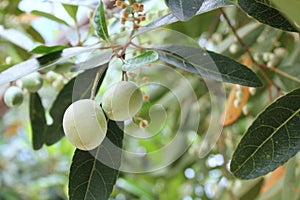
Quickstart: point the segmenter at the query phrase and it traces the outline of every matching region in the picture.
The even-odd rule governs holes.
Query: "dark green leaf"
[[[68,48],[68,46],[59,45],[55,46],[47,46],[42,45],[38,46],[31,50],[29,53],[34,54],[47,54],[59,51],[61,51],[66,48]]]
[[[47,126],[46,121],[44,108],[42,104],[40,96],[39,97],[38,93],[34,93],[30,95],[30,118],[32,134],[32,139],[33,149],[36,150],[40,149],[43,146],[44,142],[44,132]]]
[[[91,151],[84,151],[76,149],[73,159],[70,171],[69,182],[69,196],[70,200],[86,200],[95,199],[104,200],[108,199],[112,191],[114,185],[117,179],[119,173],[119,169],[121,161],[122,143],[124,133],[123,132],[123,124],[117,123],[113,121],[109,121],[108,126],[108,131],[106,137],[100,146],[95,149]],[[121,130],[119,126],[122,126]]]
[[[299,101],[300,97],[300,89],[297,89],[280,98],[269,106],[261,113],[249,128],[242,139],[234,153],[231,163],[230,171],[237,177],[244,179],[249,179],[258,177],[267,174],[286,162],[290,158],[294,156],[300,149],[300,105]]]
[[[138,56],[131,58],[127,60],[125,60],[125,64],[122,67],[123,70],[125,71],[129,71],[134,70],[142,66],[144,66],[153,62],[157,60],[158,58],[158,54],[154,51],[148,51]]]
[[[78,10],[78,6],[76,5],[62,4],[64,8],[72,19],[76,22],[77,20],[76,15]]]
[[[265,24],[267,24],[273,27],[281,29],[287,31],[291,31],[295,32],[297,31],[284,16],[282,16],[280,12],[271,6],[269,0],[238,0],[239,5],[245,12],[259,21]]]
[[[62,122],[64,113],[67,108],[72,102],[73,87],[75,82],[76,78],[73,78],[72,80],[68,82],[60,92],[54,102],[50,111],[50,114],[53,120],[53,122],[50,127],[49,125],[47,128],[45,134],[45,141],[46,145],[51,145],[55,143],[61,139],[64,135],[63,127],[62,126]]]
[[[32,13],[32,14],[44,17],[53,21],[57,22],[61,24],[63,24],[67,26],[69,26],[69,24],[65,21],[64,20],[57,17],[49,13],[44,12],[36,10],[34,10],[30,12]]]
[[[210,11],[218,8],[227,6],[232,5],[234,4],[229,1],[230,0],[213,0],[215,1],[209,0],[204,0],[202,5],[196,14],[199,15]],[[140,29],[139,33],[142,32],[147,31],[147,30],[159,27],[173,23],[178,21],[178,17],[177,19],[172,13],[170,14],[165,15],[158,19],[153,22],[149,23],[146,27]]]
[[[99,37],[100,37],[104,40],[108,41],[109,39],[109,37],[106,22],[104,7],[102,0],[100,0],[100,4],[99,5],[96,9],[94,14],[93,21],[96,32]]]
[[[178,45],[166,45],[162,46],[153,48],[159,55],[160,59],[174,66],[195,74],[198,74],[204,77],[210,78],[215,80],[233,83],[253,87],[258,87],[263,86],[261,82],[254,72],[245,66],[229,58],[213,52],[205,51],[198,47],[193,47]]]
[[[38,58],[30,59],[23,62],[19,63],[0,73],[0,85],[13,81],[26,75],[38,70],[41,70],[54,65],[58,63],[62,62],[72,57],[77,56],[83,53],[90,52],[98,48],[99,46],[98,44],[93,46],[87,47],[78,47],[68,48],[61,51],[53,52],[42,56]]]
[[[202,5],[204,1],[205,0],[166,0],[166,3],[168,7],[169,7],[175,17],[182,21],[185,21],[191,18],[195,15]]]

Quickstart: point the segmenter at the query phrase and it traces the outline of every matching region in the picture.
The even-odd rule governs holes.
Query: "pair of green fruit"
[[[5,104],[9,107],[15,107],[21,105],[24,99],[24,97],[23,90],[20,88],[21,87],[27,89],[28,91],[33,93],[34,92],[38,91],[42,86],[43,84],[43,80],[41,76],[38,72],[34,72],[20,79],[20,83],[20,87],[18,87],[16,86],[10,86],[5,92],[4,96],[4,100]]]
[[[71,104],[65,111],[63,119],[63,127],[66,137],[76,148],[87,151],[95,148],[101,144],[105,137],[107,132],[107,121],[105,115],[110,119],[116,121],[123,121],[132,118],[140,109],[143,103],[143,94],[136,84],[132,82],[122,81],[113,85],[105,91],[102,100],[102,108],[96,101],[89,99],[85,99],[79,100]]]

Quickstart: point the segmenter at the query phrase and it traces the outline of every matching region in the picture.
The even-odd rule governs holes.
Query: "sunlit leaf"
[[[77,16],[78,7],[77,5],[62,4],[64,8],[72,19],[76,22],[77,21],[76,14]]]
[[[258,87],[263,86],[261,82],[254,72],[253,72],[245,66],[229,58],[213,52],[205,51],[201,48],[178,45],[166,45],[152,48],[157,51],[160,59],[174,66],[195,74],[198,74],[204,77],[210,78],[215,80],[227,82],[253,87]]]
[[[147,66],[146,65],[151,63],[157,60],[158,58],[158,54],[154,51],[148,51],[138,56],[131,58],[127,60],[125,60],[125,64],[122,67],[123,70],[126,71],[131,71],[143,66]]]
[[[69,26],[69,24],[65,21],[64,20],[57,17],[52,14],[44,12],[38,10],[34,10],[30,12],[32,13],[32,14],[44,17],[53,21],[57,22],[61,24],[63,24],[67,26]]]
[[[291,24],[279,11],[275,9],[270,5],[270,1],[268,0],[238,0],[239,5],[245,12],[259,21],[265,24],[267,24],[273,27],[281,29],[287,31],[297,31]]]
[[[258,177],[264,175],[282,165],[290,158],[294,156],[300,149],[300,136],[299,138],[300,130],[300,105],[299,101],[300,97],[300,89],[297,89],[280,98],[265,109],[257,118],[249,128],[243,137],[235,151],[231,163],[230,171],[237,177],[244,179],[249,179]]]
[[[102,0],[100,0],[100,4],[99,5],[96,9],[94,13],[93,21],[94,25],[97,35],[103,39],[104,40],[108,41],[109,39],[109,37],[106,22],[104,7]]]
[[[108,126],[108,131],[106,137],[100,146],[95,149],[91,151],[84,151],[76,149],[73,159],[70,171],[69,182],[69,196],[70,200],[78,200],[99,199],[104,200],[108,199],[111,193],[118,176],[121,159],[122,145],[123,136],[124,134],[122,129],[123,125],[122,123],[117,123],[113,121],[109,121]]]

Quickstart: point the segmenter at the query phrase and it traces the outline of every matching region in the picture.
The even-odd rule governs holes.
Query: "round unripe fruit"
[[[102,107],[106,114],[108,118],[117,121],[123,121],[131,118],[138,112],[141,107],[143,103],[143,95],[141,91],[136,84],[132,82],[122,81],[113,85],[108,89],[106,91],[103,96],[102,103]]]
[[[5,104],[9,107],[13,107],[18,106],[23,102],[24,97],[22,89],[19,89],[21,88],[14,86],[10,86],[6,91],[4,95],[4,100]]]
[[[22,87],[26,88],[29,92],[33,92],[32,93],[37,91],[41,88],[43,84],[43,80],[41,76],[38,72],[33,72],[35,73],[32,73],[20,79],[22,84]]]
[[[91,150],[95,148],[101,144],[104,139],[106,135],[107,129],[107,124],[105,116],[100,106],[96,101],[88,99],[82,99],[84,100],[79,100],[70,105],[66,110],[63,117],[63,129],[66,137],[76,148],[87,151],[87,150]]]

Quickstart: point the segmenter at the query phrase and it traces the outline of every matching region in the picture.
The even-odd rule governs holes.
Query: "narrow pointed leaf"
[[[152,48],[156,50],[161,60],[162,60],[174,66],[192,73],[201,75],[201,76],[219,81],[229,82],[241,85],[253,87],[258,87],[263,86],[261,82],[254,72],[245,66],[229,58],[219,54],[213,52],[205,51],[198,47],[194,47],[178,45],[166,45],[162,46]]]
[[[100,4],[99,5],[96,9],[94,14],[93,21],[94,25],[97,35],[103,39],[104,40],[108,41],[109,39],[109,37],[106,22],[104,7],[104,3],[100,0]]]
[[[40,96],[39,97],[38,93],[34,93],[30,95],[30,109],[29,107],[30,113],[30,119],[32,134],[32,141],[33,149],[36,150],[40,149],[43,146],[44,142],[44,132],[47,126],[46,121],[44,108],[42,104]]]
[[[300,89],[297,89],[280,98],[269,106],[261,113],[249,128],[241,140],[233,155],[230,168],[231,172],[238,178],[247,179],[255,178],[266,174],[274,170],[286,162],[290,158],[294,156],[300,149],[300,105],[299,101],[300,97]]]
[[[109,121],[108,126],[108,130],[107,135],[101,145],[95,149],[91,151],[84,151],[76,149],[73,159],[70,171],[69,180],[69,196],[70,200],[87,200],[94,199],[105,200],[109,198],[118,176],[121,158],[122,146],[123,134],[124,136],[123,130],[118,126],[124,126],[120,123],[117,123],[113,121]]]
[[[241,8],[249,15],[253,17],[259,21],[263,23],[282,30],[295,32],[297,31],[293,26],[281,13],[272,6],[269,0],[238,0],[238,3]]]
[[[170,9],[175,17],[182,21],[185,21],[191,18],[195,15],[202,5],[204,1],[205,0],[166,0],[166,3],[167,5]]]
[[[53,21],[57,22],[61,24],[63,24],[67,26],[69,26],[69,24],[65,21],[64,20],[57,17],[49,13],[44,12],[36,10],[31,11],[32,14],[37,15],[43,17],[44,17]]]
[[[127,60],[125,60],[125,64],[122,67],[123,70],[126,71],[130,71],[134,70],[138,68],[146,65],[152,63],[158,59],[158,54],[154,51],[148,51],[138,56],[131,58]]]

